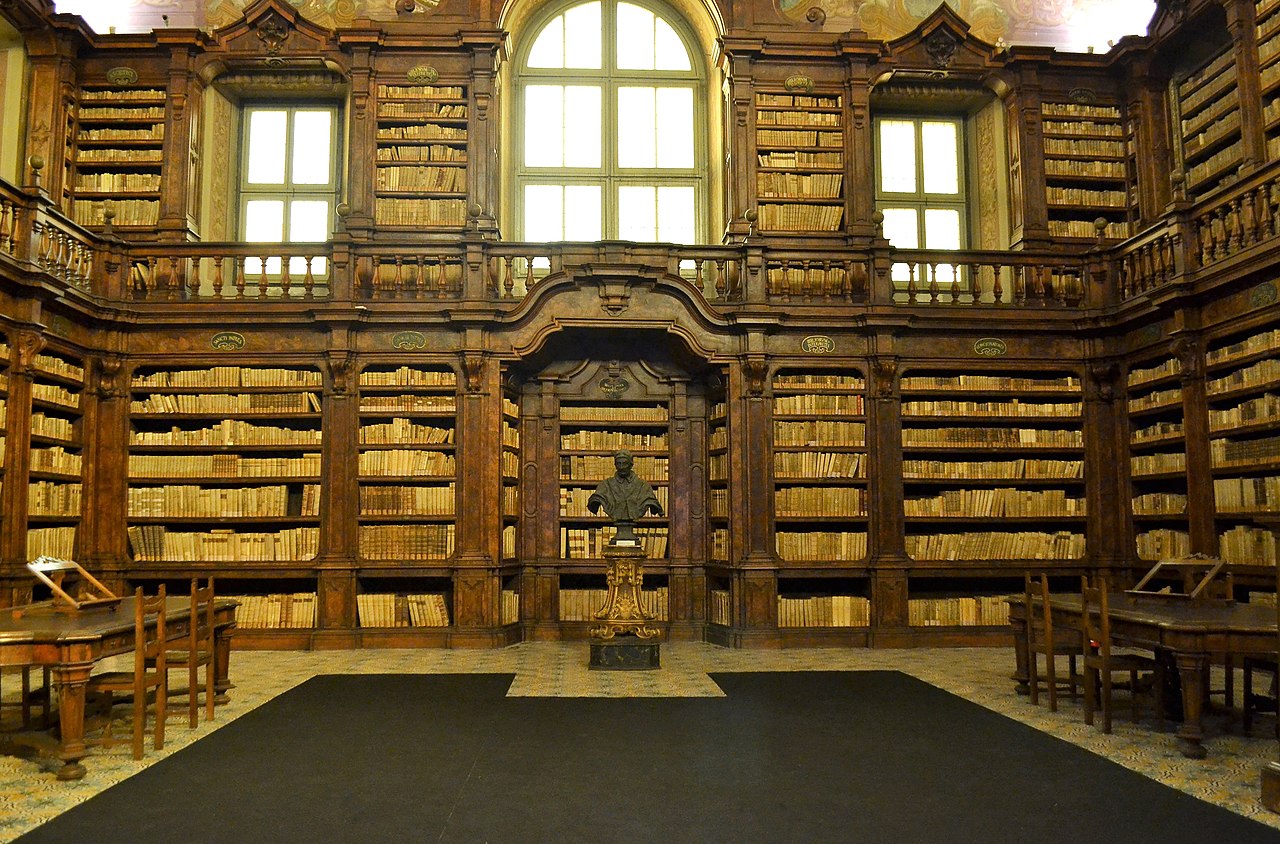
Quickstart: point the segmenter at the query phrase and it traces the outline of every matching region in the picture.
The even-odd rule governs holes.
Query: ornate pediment
[[[282,0],[258,0],[246,8],[242,17],[213,33],[214,39],[230,53],[246,53],[265,58],[267,62],[287,62],[291,59],[316,56],[334,47],[334,32],[303,17],[294,6]]]
[[[979,75],[992,66],[992,58],[998,51],[996,47],[972,35],[969,24],[947,4],[943,3],[911,32],[885,44],[888,61],[895,73],[904,73],[939,79]]]

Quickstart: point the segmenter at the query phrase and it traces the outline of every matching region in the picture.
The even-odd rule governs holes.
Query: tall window
[[[244,159],[240,172],[240,226],[242,238],[247,242],[280,243],[323,242],[329,238],[337,188],[336,109],[322,106],[250,106],[244,110]],[[289,273],[306,273],[306,263],[303,258],[292,258]],[[280,259],[268,259],[266,270],[269,274],[280,274]],[[328,270],[321,260],[312,262],[311,271],[318,276]],[[248,272],[261,270],[256,261]]]
[[[520,66],[518,92],[521,126],[515,178],[521,239],[535,241],[620,239],[688,243],[703,240],[704,170],[703,132],[694,131],[703,121],[699,98],[700,76],[687,40],[659,11],[620,0],[592,0],[569,7],[541,23]]]
[[[884,117],[876,120],[877,161],[877,206],[884,216],[884,235],[895,247],[912,249],[960,249],[967,245],[963,128],[960,120],[928,117]],[[894,281],[906,281],[909,272],[907,265],[898,264],[893,267]],[[938,281],[951,282],[951,267],[938,267]]]

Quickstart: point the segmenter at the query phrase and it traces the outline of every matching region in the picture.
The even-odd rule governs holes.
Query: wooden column
[[[844,87],[844,95],[848,104],[845,117],[848,128],[845,134],[845,158],[844,177],[846,181],[847,211],[846,229],[850,235],[868,239],[877,236],[879,226],[871,219],[876,210],[874,132],[870,106],[870,81],[866,61],[850,60]]]
[[[87,375],[81,435],[82,441],[82,519],[78,538],[80,561],[117,594],[125,595],[125,571],[130,564],[126,527],[128,518],[128,464],[130,420],[129,370],[122,355],[107,355],[86,366]]]
[[[560,556],[559,503],[558,403],[553,379],[541,379],[530,383],[531,389],[523,396],[522,411],[521,544],[525,562],[521,599],[522,620],[531,625],[530,635],[533,639],[553,640],[559,638],[558,603],[558,565]]]
[[[471,92],[468,126],[468,148],[471,152],[467,168],[467,195],[469,201],[477,206],[480,212],[476,220],[479,231],[496,236],[498,230],[497,221],[503,198],[501,192],[501,159],[499,153],[502,148],[499,123],[494,119],[499,115],[498,102],[498,70],[502,53],[502,39],[505,34],[477,34],[464,36],[464,41],[469,42],[471,62],[469,87]]]
[[[1028,249],[1049,246],[1050,240],[1044,184],[1045,185],[1041,103],[1041,88],[1038,69],[1028,62],[1020,67],[1020,80],[1016,90],[1006,101],[1006,119],[1009,135],[1011,166],[1010,200],[1014,224],[1014,243]],[[1019,213],[1021,217],[1020,231],[1017,224]]]
[[[1233,41],[1236,94],[1240,103],[1260,104],[1262,100],[1261,86],[1254,19],[1255,4],[1250,1],[1224,4],[1227,20],[1227,28]],[[1244,173],[1259,167],[1267,161],[1266,143],[1264,127],[1265,119],[1261,108],[1242,108],[1238,109],[1241,133],[1241,157]]]
[[[65,208],[62,198],[65,176],[63,163],[67,153],[68,108],[77,96],[77,82],[75,66],[77,47],[70,37],[54,30],[36,30],[24,34],[24,44],[28,58],[28,81],[26,100],[26,148],[20,162],[20,183],[31,184],[30,160],[34,156],[40,157],[44,163],[40,184],[61,208]]]
[[[1218,551],[1218,539],[1215,522],[1214,490],[1209,443],[1209,426],[1204,374],[1205,370],[1203,348],[1198,338],[1191,334],[1186,334],[1174,340],[1170,350],[1179,360],[1181,367],[1184,439],[1186,448],[1188,502],[1187,507],[1191,552],[1216,556]]]
[[[879,355],[870,361],[867,432],[869,495],[868,559],[872,569],[871,592],[873,637],[877,629],[905,627],[908,623],[906,570],[909,562],[905,549],[905,520],[903,508],[901,405],[898,357],[891,355]]]
[[[7,416],[5,444],[5,471],[0,496],[3,511],[0,515],[0,578],[0,605],[11,606],[29,602],[31,598],[31,578],[25,567],[27,561],[26,538],[29,506],[28,490],[30,459],[30,427],[33,374],[32,367],[35,357],[45,347],[45,337],[35,330],[21,329],[9,335],[10,359]]]
[[[693,623],[705,621],[705,566],[707,553],[707,412],[704,397],[690,394],[688,383],[676,382],[673,387],[669,419],[668,555],[670,568],[668,583],[668,607],[672,638],[701,638],[701,634],[694,636]]]
[[[202,114],[201,88],[194,75],[193,62],[194,45],[186,31],[156,30],[156,37],[164,44],[169,43],[169,72],[166,89],[168,105],[163,148],[162,183],[158,221],[160,240],[178,242],[192,238],[195,234],[194,226],[199,194],[199,168],[198,129]]]
[[[1087,558],[1103,575],[1128,568],[1129,529],[1125,515],[1129,509],[1127,418],[1124,402],[1116,400],[1122,393],[1119,383],[1119,369],[1114,362],[1096,362],[1088,365],[1085,378],[1082,414],[1086,511],[1086,540]],[[1112,578],[1118,586],[1127,574],[1127,570],[1119,580]]]
[[[499,583],[496,568],[501,530],[500,499],[501,415],[501,392],[498,368],[481,348],[483,337],[467,336],[467,345],[478,347],[461,353],[462,389],[458,397],[457,426],[457,483],[455,527],[454,624],[466,644],[481,644],[483,638],[477,631],[482,628],[496,628],[499,616]]]
[[[345,201],[349,209],[345,219],[345,228],[354,241],[368,240],[374,225],[374,190],[377,122],[375,117],[377,106],[374,94],[375,81],[371,63],[371,49],[368,45],[369,35],[363,32],[345,34],[342,41],[351,51],[350,75],[352,112],[347,123],[349,130],[346,181],[340,201]],[[358,43],[348,44],[354,38]]]
[[[349,347],[348,330],[344,327],[334,327],[325,363],[326,376],[323,403],[323,437],[319,552],[316,559],[317,591],[317,647],[324,647],[328,637],[332,636],[335,646],[348,642],[356,622],[356,572],[359,560],[358,511],[359,506],[358,475],[358,419],[357,362]]]
[[[775,510],[772,480],[772,411],[768,385],[769,366],[763,354],[749,354],[730,369],[729,413],[735,421],[730,423],[730,488],[732,512],[742,516],[731,521],[731,562],[733,582],[731,599],[734,605],[735,643],[740,644],[749,639],[761,639],[777,628],[777,558],[775,548],[774,518]]]

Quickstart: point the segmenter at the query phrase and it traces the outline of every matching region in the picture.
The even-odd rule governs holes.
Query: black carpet
[[[1231,842],[1280,841],[1280,832],[1202,802],[896,671],[715,674],[727,699],[505,698],[511,675],[329,676],[315,678],[17,840],[24,842],[273,842],[930,842]]]

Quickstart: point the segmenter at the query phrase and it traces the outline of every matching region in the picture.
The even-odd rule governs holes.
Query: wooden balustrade
[[[416,299],[455,298],[462,293],[465,265],[461,251],[453,250],[449,253],[407,255],[400,253],[363,255],[358,262],[360,282],[358,288],[360,297],[374,299]]]
[[[1170,282],[1184,271],[1180,262],[1183,239],[1180,230],[1174,225],[1151,229],[1126,243],[1117,254],[1114,262],[1120,299],[1126,299],[1152,291]]]
[[[886,281],[890,286],[892,302],[913,305],[964,306],[980,305],[1077,307],[1085,300],[1091,275],[1082,258],[1057,254],[1021,252],[914,250],[893,249],[892,253],[894,261]]]
[[[171,245],[151,244],[132,246],[127,250],[128,294],[135,299],[148,301],[310,300],[329,297],[331,287],[332,249],[326,244],[275,245],[219,243],[184,243]]]
[[[0,252],[18,258],[17,248],[18,216],[22,207],[18,199],[0,192]]]
[[[41,214],[33,223],[35,250],[34,261],[44,272],[70,286],[86,292],[91,292],[95,260],[95,249],[88,232],[55,215]]]
[[[1193,211],[1192,221],[1198,242],[1194,255],[1195,264],[1205,267],[1280,236],[1280,168],[1273,166],[1261,171],[1252,178],[1233,187],[1229,194],[1214,198]]]
[[[771,300],[794,303],[828,303],[865,301],[870,273],[868,255],[817,258],[812,256],[774,257],[772,253],[766,253],[764,267],[767,295]]]

